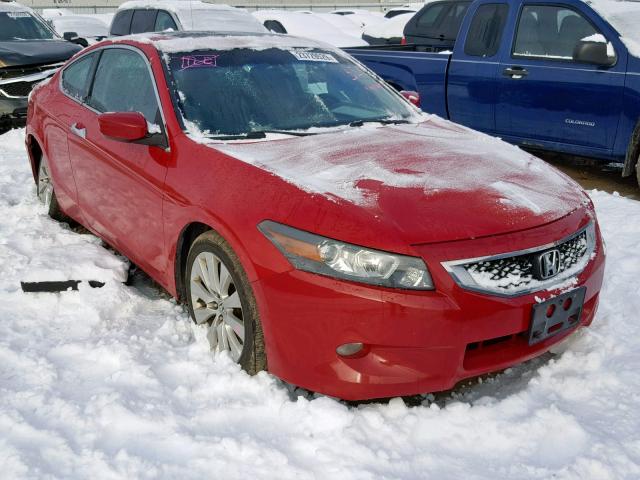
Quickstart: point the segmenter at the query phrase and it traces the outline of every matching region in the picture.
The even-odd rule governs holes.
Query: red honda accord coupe
[[[83,50],[30,97],[26,141],[39,196],[53,218],[76,220],[124,254],[176,297],[185,301],[195,322],[206,327],[212,350],[225,351],[250,374],[266,369],[286,381],[322,393],[350,400],[387,397],[448,389],[462,379],[498,370],[541,354],[594,318],[604,271],[604,249],[592,203],[576,183],[538,159],[499,140],[423,113],[347,54],[323,44],[288,36],[189,33],[125,37]]]

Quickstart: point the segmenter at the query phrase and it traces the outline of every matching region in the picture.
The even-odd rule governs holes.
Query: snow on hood
[[[534,227],[558,219],[580,207],[586,198],[574,182],[542,161],[503,141],[471,130],[430,115],[426,121],[416,124],[380,127],[374,124],[333,133],[263,142],[218,143],[210,146],[228,155],[267,171],[309,193],[320,194],[335,202],[345,201],[396,219],[402,217],[406,219],[403,229],[417,235],[429,236],[425,229],[412,225],[449,211],[447,234],[452,237],[477,236]],[[473,228],[462,229],[459,224],[476,223]]]

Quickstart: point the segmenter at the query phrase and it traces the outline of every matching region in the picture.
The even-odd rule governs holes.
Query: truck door
[[[616,40],[607,45],[609,56],[617,56],[617,62],[611,66],[596,65],[574,60],[574,48],[583,39],[600,42],[611,42],[610,28],[597,17],[590,18],[583,9],[569,1],[565,4],[524,1],[515,21],[515,35],[510,49],[504,50],[498,74],[498,90],[499,100],[496,105],[496,133],[518,143],[546,147],[579,154],[604,153],[613,147],[622,105],[626,59],[626,52]]]
[[[498,99],[497,95],[498,91],[496,83],[499,64],[499,51],[509,10],[508,3],[483,3],[476,7],[472,5],[460,31],[467,33],[460,36],[453,53],[449,69],[447,94],[449,118],[454,121],[491,134],[495,131],[495,105]]]

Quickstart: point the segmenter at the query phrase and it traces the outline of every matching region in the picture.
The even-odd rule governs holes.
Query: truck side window
[[[159,10],[157,16],[155,23],[155,31],[163,32],[169,30],[177,31],[178,30],[177,26],[175,22],[169,13],[163,10]]]
[[[482,57],[490,57],[495,55],[499,48],[508,13],[508,4],[484,4],[479,7],[474,16],[470,25],[464,49],[466,55]]]
[[[150,32],[154,31],[156,15],[157,15],[157,10],[153,9],[140,9],[134,11],[133,17],[131,25],[131,34]]]
[[[117,36],[128,35],[130,32],[130,27],[133,14],[133,10],[124,10],[117,13],[114,18],[112,22],[111,28],[110,35]]]
[[[600,33],[587,19],[578,12],[566,7],[547,5],[525,5],[522,10],[519,21],[513,52],[513,57],[542,57],[559,60],[572,61],[575,47],[582,40]]]

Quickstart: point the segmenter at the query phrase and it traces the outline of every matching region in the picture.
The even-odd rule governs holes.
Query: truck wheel
[[[212,350],[218,353],[225,351],[251,375],[266,369],[267,365],[262,329],[255,299],[251,286],[237,256],[225,240],[212,230],[200,235],[191,246],[188,256],[185,282],[189,311],[196,324],[206,325],[208,329],[207,336]]]

